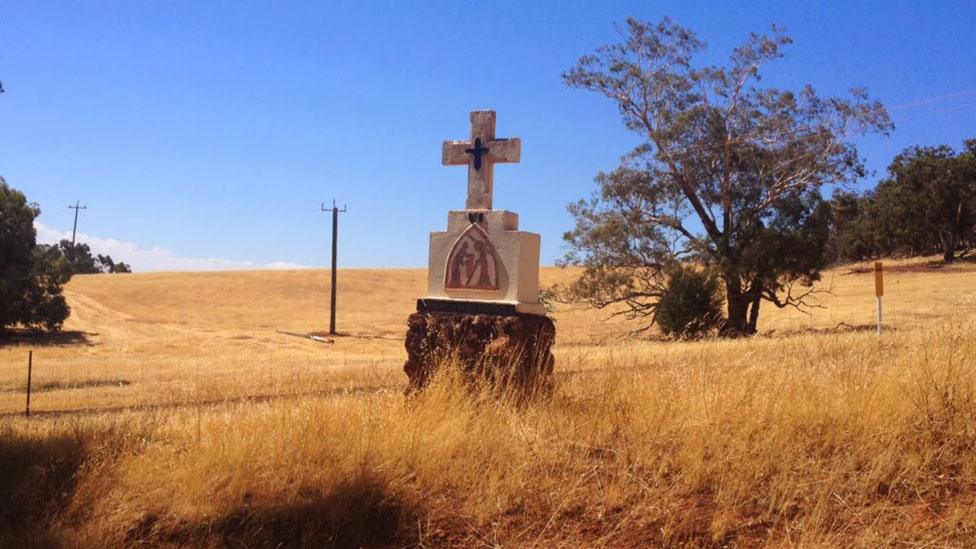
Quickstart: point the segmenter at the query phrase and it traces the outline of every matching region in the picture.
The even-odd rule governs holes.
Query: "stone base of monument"
[[[555,327],[551,318],[541,315],[518,313],[514,304],[422,299],[418,301],[418,311],[409,317],[405,345],[408,355],[404,369],[409,379],[408,394],[424,389],[440,366],[458,368],[466,381],[486,384],[491,388],[512,389],[522,395],[548,394],[551,390],[554,360],[551,350],[555,337]]]

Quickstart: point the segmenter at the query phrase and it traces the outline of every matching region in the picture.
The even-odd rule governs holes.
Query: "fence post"
[[[875,262],[874,268],[875,276],[876,301],[877,323],[877,335],[882,336],[882,324],[883,320],[882,307],[882,299],[884,294],[883,277],[883,266],[882,262]]]
[[[32,349],[29,352],[28,368],[27,385],[26,404],[25,417],[29,418],[30,414],[30,402],[31,392],[32,370]]]

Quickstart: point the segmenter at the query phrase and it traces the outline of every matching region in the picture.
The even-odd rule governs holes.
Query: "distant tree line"
[[[871,191],[861,194],[844,191],[834,193],[831,202],[832,218],[829,251],[830,259],[835,262],[854,261],[896,255],[910,256],[940,254],[946,262],[953,262],[960,253],[965,253],[976,243],[976,138],[965,141],[963,151],[957,152],[948,146],[926,147],[917,146],[906,149],[893,160],[884,179]]]
[[[57,248],[67,261],[72,273],[77,274],[120,273],[131,273],[131,267],[122,261],[117,263],[108,255],[97,255],[93,256],[88,245],[83,243],[72,244],[69,240],[61,240],[57,246]]]
[[[59,329],[70,312],[62,292],[64,284],[75,274],[131,272],[129,266],[123,262],[115,263],[111,256],[92,255],[88,245],[63,240],[57,245],[37,244],[33,221],[41,212],[36,204],[29,203],[22,192],[12,188],[0,176],[0,329],[18,325],[31,328]]]

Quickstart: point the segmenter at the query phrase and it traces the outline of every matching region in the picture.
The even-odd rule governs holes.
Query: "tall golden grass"
[[[75,388],[56,387],[38,395],[39,417],[28,420],[7,414],[0,425],[0,545],[74,546],[442,546],[446,545],[569,546],[972,546],[976,543],[976,344],[973,340],[974,271],[968,265],[942,270],[907,264],[889,278],[888,290],[896,321],[880,340],[872,331],[837,327],[867,325],[872,311],[852,319],[853,304],[840,302],[803,324],[772,313],[773,335],[741,340],[668,343],[624,338],[627,325],[604,323],[597,334],[585,332],[594,312],[557,312],[557,386],[552,397],[523,405],[487,394],[473,394],[446,372],[420,398],[404,399],[397,339],[390,339],[407,314],[387,310],[390,302],[409,310],[412,272],[380,272],[362,291],[394,279],[389,301],[347,290],[348,300],[377,300],[346,325],[355,336],[324,345],[271,331],[283,320],[304,331],[320,320],[289,306],[309,296],[256,299],[271,279],[312,274],[242,274],[230,300],[252,298],[258,311],[223,311],[203,295],[166,286],[222,285],[223,275],[164,275],[141,290],[139,278],[94,277],[73,283],[70,294],[81,310],[73,329],[87,332],[88,345],[45,346],[39,353],[75,376]],[[834,301],[870,288],[870,273],[838,274]],[[8,370],[21,369],[23,346],[3,349],[3,390],[18,388]],[[128,386],[83,385],[89,379],[128,379]],[[4,392],[4,410],[13,411],[22,393]],[[129,303],[128,291],[144,295],[140,303]]]

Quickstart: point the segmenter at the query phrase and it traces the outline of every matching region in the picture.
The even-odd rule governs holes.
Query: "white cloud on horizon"
[[[252,270],[265,269],[304,269],[312,267],[289,262],[279,261],[267,263],[258,263],[246,260],[236,260],[214,257],[205,258],[183,257],[175,255],[169,250],[155,246],[149,249],[142,248],[132,243],[109,238],[102,238],[79,232],[76,240],[89,245],[93,254],[110,255],[113,260],[127,262],[136,272],[172,271]],[[70,232],[63,232],[49,227],[35,220],[34,224],[37,234],[37,243],[54,244],[63,239],[70,239]]]

